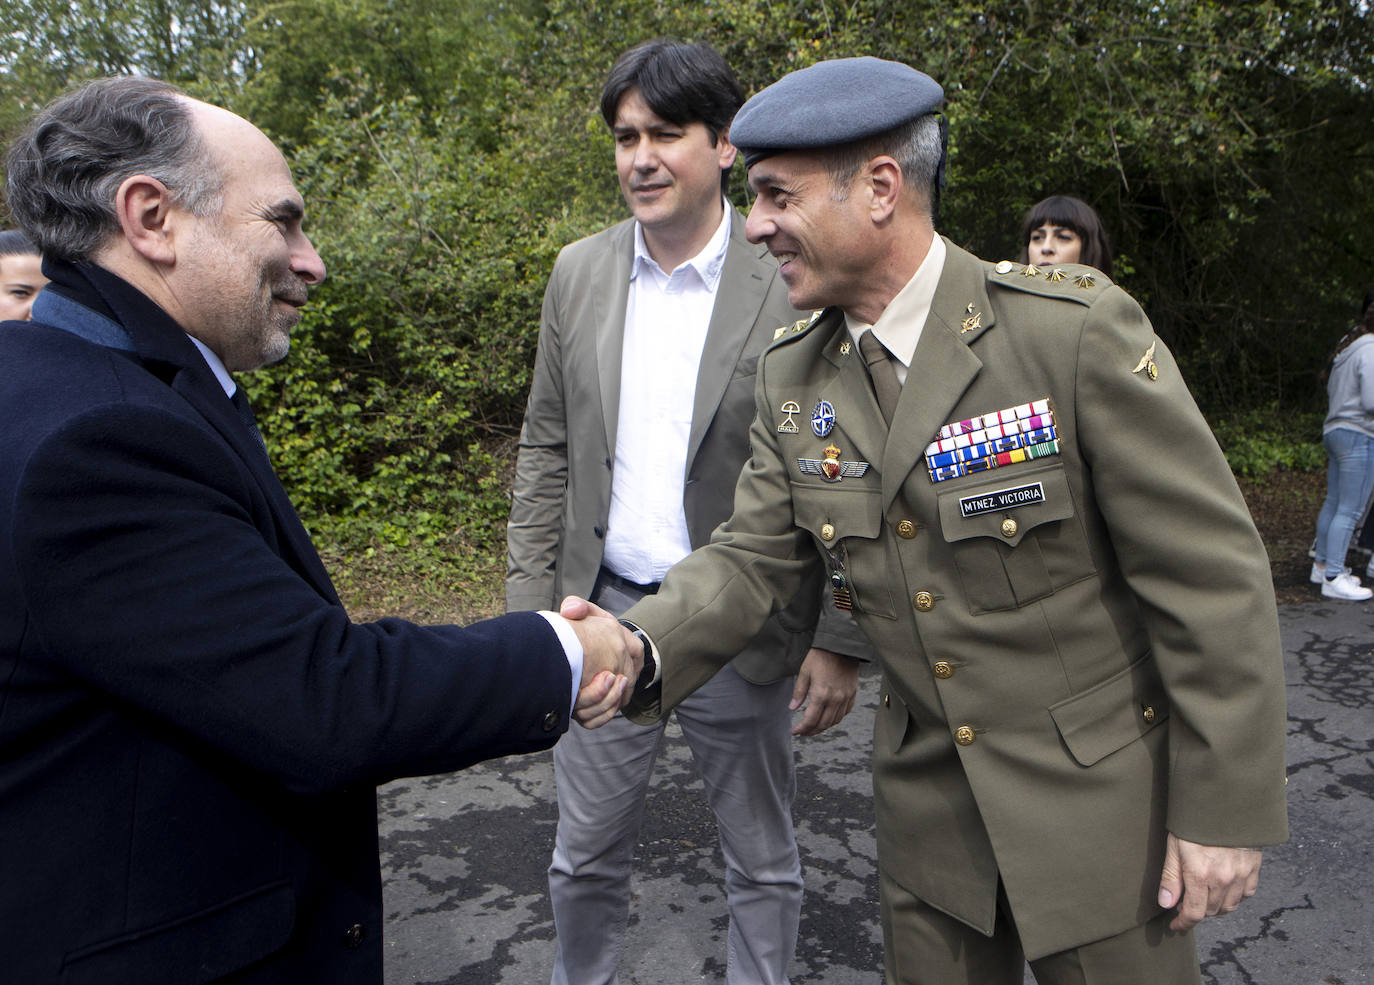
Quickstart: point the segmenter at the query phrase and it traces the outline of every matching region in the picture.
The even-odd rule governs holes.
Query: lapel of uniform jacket
[[[886,512],[909,473],[916,468],[925,469],[924,451],[944,424],[948,423],[950,413],[981,369],[981,362],[968,345],[993,326],[993,314],[980,261],[946,240],[947,254],[925,326],[922,331],[896,411],[882,460],[883,508]],[[963,329],[970,303],[981,316],[979,329]]]
[[[593,292],[594,318],[596,329],[597,372],[599,377],[601,401],[601,413],[608,455],[613,456],[616,445],[624,332],[634,248],[634,220],[628,220],[613,230],[609,249],[596,259],[587,279],[587,289]],[[569,411],[577,415],[575,407]]]
[[[801,414],[806,419],[800,422],[805,431],[812,430],[811,417],[819,401],[828,401],[834,409],[835,432],[818,439],[817,450],[834,443],[840,449],[842,459],[881,463],[888,432],[873,392],[871,381],[857,347],[853,343],[841,308],[828,308],[810,332],[829,334],[821,353],[833,369],[828,377],[819,379],[820,385],[811,405],[802,404]],[[845,442],[852,442],[853,448],[845,447]]]
[[[686,472],[690,474],[695,456],[714,417],[763,306],[772,280],[777,275],[776,266],[768,259],[766,247],[750,245],[744,236],[742,217],[732,208],[730,232],[723,268],[698,370],[686,462]]]
[[[147,365],[161,364],[164,370],[158,373],[219,435],[242,460],[268,500],[278,533],[293,556],[287,558],[324,598],[337,604],[339,600],[332,582],[266,454],[241,419],[208,365],[184,332],[160,307],[126,282],[102,268],[86,265],[81,272],[135,344],[137,354]]]

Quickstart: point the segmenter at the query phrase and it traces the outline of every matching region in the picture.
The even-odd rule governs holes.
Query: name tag
[[[1036,482],[1031,484],[1008,488],[974,496],[963,497],[959,500],[960,514],[964,518],[990,512],[996,512],[1036,503],[1043,503],[1046,499],[1042,483]]]

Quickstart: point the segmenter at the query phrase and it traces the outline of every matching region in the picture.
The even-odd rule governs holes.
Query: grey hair
[[[927,207],[933,204],[935,187],[944,152],[939,115],[927,114],[878,135],[824,150],[823,159],[831,180],[833,193],[839,201],[847,197],[848,187],[863,166],[876,157],[884,155],[891,156],[901,169],[906,184],[919,194]]]
[[[7,164],[7,203],[17,223],[30,235],[44,255],[73,261],[86,259],[120,229],[114,203],[119,186],[129,177],[143,173],[160,181],[169,189],[176,204],[203,218],[222,206],[223,176],[210,156],[188,110],[183,92],[173,85],[145,77],[125,76],[94,80],[46,105],[10,148]]]

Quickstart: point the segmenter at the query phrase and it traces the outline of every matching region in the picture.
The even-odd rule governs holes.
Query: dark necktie
[[[250,404],[242,387],[237,387],[230,399],[241,419],[254,437],[258,445],[266,453],[265,442],[258,427]]]
[[[891,354],[881,341],[877,339],[872,330],[864,330],[859,339],[859,346],[870,376],[879,408],[886,422],[890,427],[901,391],[901,386],[891,359]]]

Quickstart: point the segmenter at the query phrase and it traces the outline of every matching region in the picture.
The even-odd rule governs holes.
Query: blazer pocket
[[[270,885],[179,920],[138,931],[76,950],[66,957],[61,976],[62,985],[101,985],[113,981],[137,981],[145,985],[202,985],[228,975],[275,952],[287,943],[294,927],[295,897],[288,883]]]
[[[1152,655],[1146,654],[1129,667],[1086,691],[1053,705],[1049,709],[1063,742],[1076,762],[1085,767],[1092,766],[1108,755],[1139,739],[1162,724],[1169,716],[1169,704]]]
[[[1053,594],[1057,586],[1091,573],[1087,549],[1077,524],[1068,481],[1061,465],[1031,470],[997,469],[981,482],[939,492],[938,507],[942,535],[949,545],[972,614],[1018,608]],[[1070,553],[1077,556],[1073,578],[1056,578],[1042,548],[1042,539],[1062,537],[1077,541]],[[1064,544],[1055,544],[1056,555],[1064,555]]]
[[[854,611],[895,619],[896,615],[886,560],[880,489],[856,486],[845,489],[839,484],[823,487],[793,484],[791,491],[795,525],[811,533],[820,554],[825,560],[832,590],[847,591]]]

